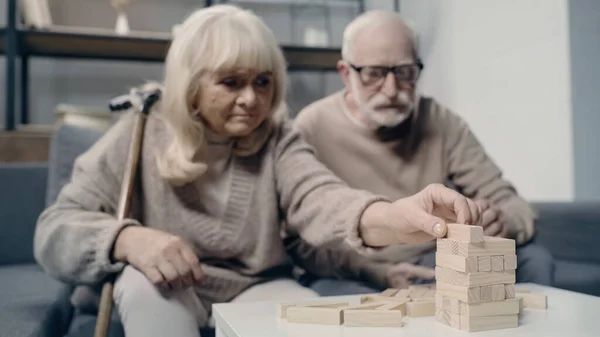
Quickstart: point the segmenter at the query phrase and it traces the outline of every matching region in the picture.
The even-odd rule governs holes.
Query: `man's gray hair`
[[[394,22],[400,24],[405,27],[403,31],[410,43],[412,48],[413,57],[417,59],[419,58],[418,47],[418,38],[412,23],[411,23],[396,12],[385,10],[370,10],[358,16],[346,26],[343,35],[342,52],[342,58],[346,60],[350,60],[354,46],[355,37],[365,28],[372,25]]]

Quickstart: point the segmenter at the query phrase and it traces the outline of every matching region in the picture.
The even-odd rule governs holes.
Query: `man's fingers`
[[[472,211],[472,207],[478,209],[474,203],[470,206],[468,199],[459,193],[440,184],[433,184],[428,186],[426,196],[429,197],[434,209],[436,206],[445,208],[452,211],[456,216],[456,222],[463,224],[471,224],[473,220]]]
[[[416,265],[412,265],[409,269],[408,271],[410,279],[411,278],[417,278],[430,280],[435,278],[435,271],[434,269]]]
[[[485,199],[478,199],[474,201],[479,207],[482,212],[486,211],[490,206],[490,203]]]
[[[496,221],[484,228],[484,235],[487,236],[496,236],[502,230],[502,226],[500,222]]]
[[[435,216],[429,214],[424,211],[419,210],[415,210],[416,214],[415,213],[411,220],[416,224],[421,226],[421,230],[426,233],[418,233],[410,234],[416,239],[418,234],[420,236],[426,241],[421,241],[424,242],[431,241],[432,237],[445,237],[447,230],[446,224],[444,220]]]
[[[498,218],[498,212],[493,208],[488,208],[487,210],[483,212],[482,217],[481,225],[484,227],[488,227],[491,223],[497,222]]]
[[[477,225],[479,224],[481,219],[480,217],[481,211],[478,205],[472,199],[466,198],[467,203],[469,208],[470,216],[471,219],[469,223],[471,225]]]

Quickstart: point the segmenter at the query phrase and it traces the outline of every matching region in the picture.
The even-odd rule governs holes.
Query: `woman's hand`
[[[122,229],[115,242],[114,255],[115,259],[130,264],[145,274],[152,283],[158,286],[173,289],[183,289],[203,282],[204,277],[199,260],[192,248],[179,237],[155,229],[138,226],[129,226]]]
[[[420,192],[412,196],[398,200],[393,203],[377,202],[368,207],[362,215],[360,227],[360,234],[366,245],[378,247],[399,243],[423,243],[439,237],[444,237],[447,231],[446,222],[476,225],[480,223],[481,211],[474,201],[440,184],[433,184],[428,186]]]

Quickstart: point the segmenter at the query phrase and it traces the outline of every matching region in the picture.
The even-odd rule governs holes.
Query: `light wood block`
[[[513,254],[508,254],[510,255],[504,255],[504,269],[507,270],[515,270],[517,267],[517,256]]]
[[[515,288],[515,293],[531,293],[531,290],[530,289],[522,288]]]
[[[503,271],[504,269],[504,256],[500,255],[501,256],[491,256],[491,270],[494,271]]]
[[[460,327],[461,330],[469,332],[485,331],[494,330],[513,328],[518,327],[518,314],[513,315],[493,316],[470,317],[466,316],[461,316]]]
[[[515,285],[513,284],[506,284],[505,287],[505,298],[507,299],[511,299],[515,298]]]
[[[491,270],[491,257],[489,256],[479,256],[477,257],[478,261],[478,271],[481,272],[490,272]]]
[[[505,291],[505,286],[502,284],[498,284],[500,285],[492,285],[492,301],[501,301],[505,299],[506,298]]]
[[[458,314],[453,314],[445,310],[440,310],[436,309],[436,321],[451,327],[455,329],[460,329],[460,315]]]
[[[424,317],[435,316],[436,306],[436,301],[423,301],[421,302],[410,302],[406,303],[406,308],[407,316],[415,318],[418,317]]]
[[[436,310],[443,310],[456,314],[460,314],[461,303],[463,303],[458,300],[453,298],[446,297],[438,293],[437,295],[436,293]]]
[[[410,293],[410,289],[406,288],[402,289],[401,289],[392,297],[408,298]]]
[[[437,282],[437,289],[438,293],[444,296],[456,299],[463,302],[472,303],[477,303],[481,302],[481,292],[480,287],[471,287],[459,286],[445,283],[441,282]]]
[[[498,272],[485,272],[467,273],[461,272],[437,266],[435,269],[436,280],[442,282],[450,284],[469,287],[490,285],[503,284],[514,284],[516,280],[516,275],[515,270],[502,271]]]
[[[492,301],[492,286],[490,285],[485,285],[487,286],[482,286],[480,287],[481,297],[481,302],[488,302]]]
[[[362,296],[360,300],[361,304],[374,303],[402,303],[409,302],[411,298],[395,297],[387,297],[375,295],[365,295],[367,296]]]
[[[447,238],[451,240],[461,241],[468,242],[483,242],[484,240],[483,228],[480,226],[473,226],[461,224],[457,224],[449,223],[447,226]]]
[[[519,299],[506,299],[506,300],[491,302],[470,304],[462,302],[460,302],[460,315],[472,317],[487,316],[509,315],[516,314],[520,313],[520,308]]]
[[[389,297],[393,296],[397,293],[398,293],[400,289],[389,288],[380,293],[380,296],[384,296]]]
[[[318,301],[303,301],[297,302],[279,303],[277,310],[277,317],[282,318],[287,318],[287,310],[291,307],[312,307],[335,308],[342,308],[350,306],[350,302],[338,301],[316,300]]]
[[[547,296],[542,294],[530,293],[518,293],[517,297],[521,298],[521,301],[523,308],[546,309],[547,309]]]
[[[463,272],[478,272],[478,257],[466,257],[455,255],[448,254],[436,253],[436,265],[450,269]]]
[[[352,327],[401,327],[403,324],[402,319],[404,315],[402,311],[402,305],[394,304],[389,304],[372,309],[350,310],[344,310],[343,317],[344,325]]]
[[[456,241],[445,238],[437,238],[437,252],[440,253],[453,255],[457,255],[465,257],[480,256],[507,255],[512,255],[516,254],[516,247],[515,240],[503,238],[485,236],[483,242],[466,242]]]
[[[287,321],[290,323],[317,324],[328,325],[339,325],[343,323],[343,309],[341,308],[306,307],[302,306],[292,306],[287,309]]]

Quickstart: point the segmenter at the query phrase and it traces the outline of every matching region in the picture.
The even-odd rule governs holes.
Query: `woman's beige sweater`
[[[35,235],[35,258],[48,273],[61,280],[76,284],[97,285],[121,270],[125,265],[111,261],[111,251],[118,232],[126,225],[141,225],[165,231],[181,237],[188,241],[201,260],[206,277],[206,283],[196,289],[200,297],[210,302],[226,302],[253,284],[281,275],[291,265],[279,232],[284,219],[287,228],[311,244],[319,245],[335,239],[349,239],[360,243],[357,227],[362,213],[370,203],[385,199],[363,191],[351,189],[315,158],[313,151],[286,122],[278,126],[270,139],[258,154],[247,157],[230,156],[228,160],[219,159],[218,164],[224,171],[213,170],[204,178],[181,187],[174,187],[159,175],[155,160],[170,143],[173,136],[162,120],[152,115],[148,118],[140,162],[139,181],[132,206],[133,218],[118,222],[115,216],[133,123],[133,114],[126,114],[90,149],[76,160],[71,181],[62,190],[56,202],[40,215]]]

